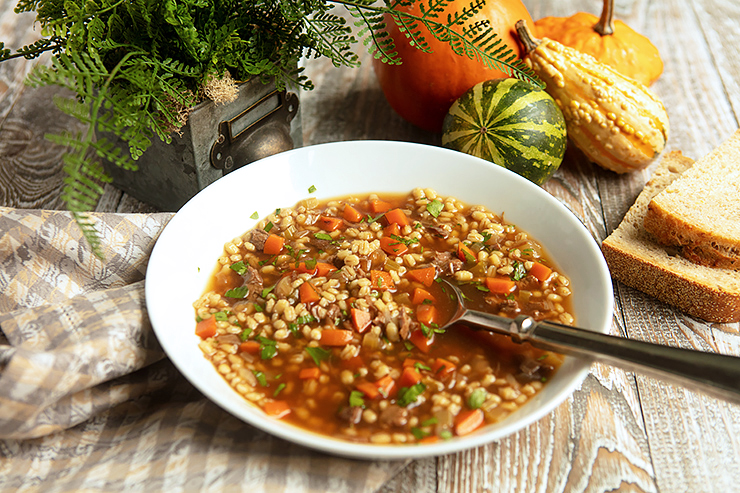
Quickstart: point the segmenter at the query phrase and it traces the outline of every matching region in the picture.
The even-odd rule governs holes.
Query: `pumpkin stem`
[[[515,27],[520,40],[524,47],[527,54],[536,49],[537,46],[542,42],[540,39],[534,38],[527,25],[525,20],[522,19],[516,22]]]
[[[612,35],[614,32],[613,16],[614,6],[613,0],[604,0],[603,7],[600,19],[593,27],[594,31],[595,31],[602,36],[608,35]]]

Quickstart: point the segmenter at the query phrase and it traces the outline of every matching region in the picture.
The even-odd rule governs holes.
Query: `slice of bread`
[[[709,154],[695,163],[692,167],[650,201],[644,221],[645,229],[662,244],[675,246],[680,254],[694,262],[710,266],[740,270],[740,129],[735,134]]]
[[[602,249],[613,278],[664,302],[672,305],[693,316],[712,322],[740,322],[740,272],[729,269],[714,268],[696,264],[679,255],[669,247],[661,245],[644,229],[643,222],[650,201],[684,172],[691,168],[693,161],[676,151],[665,155],[651,178],[616,230],[602,242]]]

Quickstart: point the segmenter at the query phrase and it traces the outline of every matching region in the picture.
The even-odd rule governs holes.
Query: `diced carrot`
[[[506,277],[490,277],[485,279],[485,283],[487,288],[493,293],[498,294],[508,294],[512,292],[516,289],[516,282]]]
[[[369,201],[369,207],[371,211],[376,214],[383,212],[387,212],[392,207],[390,203],[378,199],[374,199]]]
[[[442,358],[436,358],[435,362],[432,364],[431,369],[435,377],[440,378],[445,376],[455,371],[456,369],[456,365],[449,361]]]
[[[270,234],[265,241],[263,249],[263,253],[270,255],[276,255],[280,253],[283,249],[284,243],[284,238],[278,235]]]
[[[390,375],[386,375],[375,382],[374,384],[382,397],[386,398],[394,396],[397,390],[396,383]]]
[[[434,303],[435,301],[434,297],[430,293],[424,289],[416,287],[414,290],[412,301],[412,303],[418,305],[423,303],[427,300],[430,302]]]
[[[358,355],[353,357],[346,360],[341,360],[341,366],[346,369],[348,369],[354,373],[358,371],[361,368],[365,366],[365,362],[361,356]]]
[[[435,278],[436,272],[435,267],[431,267],[409,270],[406,275],[414,281],[419,282],[426,287],[430,287]]]
[[[408,217],[401,209],[397,208],[385,213],[385,218],[389,224],[397,224],[400,226],[405,226],[411,224]]]
[[[346,203],[343,213],[343,218],[348,221],[354,223],[362,221],[363,216],[360,212],[355,209],[352,205]]]
[[[363,333],[369,328],[372,321],[372,315],[368,311],[355,308],[351,308],[350,313],[351,318],[353,325],[355,329],[358,333]]]
[[[349,330],[339,329],[322,329],[320,343],[326,346],[344,346],[351,342],[353,338],[353,332]]]
[[[321,374],[321,370],[317,367],[312,367],[308,368],[302,368],[299,373],[299,379],[305,380],[312,379],[318,379]]]
[[[416,359],[409,358],[405,358],[401,366],[405,367],[409,366],[414,367],[418,364],[425,364],[421,361]]]
[[[417,307],[416,312],[416,316],[418,321],[428,326],[434,323],[437,323],[438,312],[434,305],[422,304]]]
[[[428,353],[433,342],[434,337],[427,338],[421,330],[418,329],[413,331],[410,335],[408,340],[416,346],[420,350],[424,353]]]
[[[440,438],[438,435],[430,435],[428,436],[423,438],[418,441],[417,443],[422,444],[433,444],[439,442]]]
[[[421,376],[419,372],[412,366],[405,366],[403,370],[398,382],[399,387],[403,388],[405,387],[407,388],[412,386],[421,381]]]
[[[301,303],[307,304],[314,303],[320,300],[320,296],[312,285],[308,282],[305,282],[299,286],[299,294]]]
[[[343,223],[341,219],[333,217],[321,216],[320,217],[315,224],[325,231],[329,232],[337,230]]]
[[[455,420],[455,431],[458,436],[464,436],[478,429],[484,423],[484,412],[480,409],[474,409],[472,410],[461,411],[457,416]]]
[[[384,236],[399,235],[400,235],[400,228],[398,224],[397,223],[393,223],[386,226],[383,230],[383,232]]]
[[[367,382],[363,382],[356,385],[356,388],[362,392],[370,399],[374,399],[380,395],[379,389],[373,383]]]
[[[211,316],[210,318],[202,320],[197,323],[195,332],[197,336],[201,337],[202,339],[206,339],[213,336],[217,334],[217,326],[215,317]]]
[[[308,273],[314,276],[317,272],[318,263],[312,268],[307,267],[306,262],[302,261],[298,262],[298,264],[291,263],[289,267],[299,273]]]
[[[337,269],[334,265],[324,262],[317,262],[316,267],[316,275],[320,277],[324,277],[328,275],[333,272],[337,271]]]
[[[549,277],[552,272],[552,269],[538,262],[534,262],[529,272],[531,274],[537,278],[541,282],[545,280]]]
[[[457,254],[459,259],[466,263],[471,263],[477,261],[477,255],[467,246],[462,242],[458,242],[457,250]]]
[[[395,283],[394,283],[390,273],[383,271],[375,270],[371,270],[371,289],[384,290],[390,289],[395,287]]]
[[[259,352],[261,346],[259,342],[254,340],[249,340],[241,343],[238,349],[238,352],[246,352],[251,354],[255,354]]]
[[[279,400],[281,401],[269,401],[264,404],[263,408],[266,414],[277,419],[283,418],[291,412],[289,404],[285,401]]]
[[[408,252],[408,247],[403,243],[397,239],[393,238],[389,236],[385,236],[380,239],[380,245],[383,250],[390,255],[398,256],[403,255]]]

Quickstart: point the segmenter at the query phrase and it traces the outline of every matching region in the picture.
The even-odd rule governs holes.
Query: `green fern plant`
[[[259,77],[266,81],[274,79],[280,89],[290,83],[310,90],[313,86],[299,67],[301,57],[327,57],[337,66],[358,66],[359,59],[353,47],[361,41],[374,57],[391,64],[402,63],[386,27],[386,18],[392,19],[415,48],[430,51],[420,27],[425,27],[434,37],[449,44],[457,54],[477,59],[487,66],[541,86],[539,79],[485,23],[470,23],[470,18],[480,10],[486,0],[475,0],[451,16],[440,20],[440,13],[451,0],[248,0],[19,0],[15,12],[35,12],[44,38],[13,52],[0,43],[0,62],[22,56],[30,60],[50,51],[53,63],[39,66],[26,79],[31,86],[57,85],[73,91],[75,98],[55,98],[54,103],[61,110],[87,125],[84,132],[47,135],[48,139],[69,148],[64,157],[65,184],[62,196],[96,255],[101,256],[99,236],[86,212],[94,209],[103,191],[101,183],[109,181],[97,160],[104,159],[126,169],[136,169],[135,161],[146,151],[155,137],[169,143],[171,134],[184,124],[182,116],[203,98],[203,88],[209,79],[222,77],[227,71],[237,80]],[[129,153],[122,152],[104,137],[94,138],[102,131],[114,133],[129,145]],[[332,10],[335,6],[346,8],[354,20],[354,28]],[[411,5],[421,1],[421,15],[411,14],[398,7]]]

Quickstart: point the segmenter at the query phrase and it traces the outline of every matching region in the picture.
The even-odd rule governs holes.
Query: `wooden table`
[[[383,488],[383,492],[532,491],[659,491],[663,492],[740,491],[740,407],[596,363],[581,388],[554,412],[527,428],[499,442],[449,456],[414,461]],[[616,16],[650,38],[659,49],[666,69],[652,89],[663,99],[672,127],[667,150],[681,150],[685,155],[698,159],[723,141],[739,126],[740,110],[740,4],[737,0],[616,0]],[[29,90],[20,83],[33,63],[20,60],[0,65],[0,205],[28,208],[63,208],[59,196],[62,150],[41,138],[45,132],[76,124],[63,118],[49,100],[55,89]],[[325,60],[307,60],[305,68],[318,89],[300,96],[305,145],[353,139],[389,139],[440,145],[440,135],[425,133],[400,120],[388,106],[376,82],[368,56],[362,52],[363,66],[357,69],[337,69]],[[590,164],[571,145],[563,166],[544,187],[577,214],[597,239],[602,239],[616,227],[654,169],[620,177]],[[687,316],[617,282],[613,334],[670,345],[740,355],[740,327],[736,324],[708,324]],[[13,47],[28,43],[39,35],[32,28],[33,16],[18,17],[12,13],[13,1],[0,1],[0,38]],[[566,16],[579,11],[600,12],[599,0],[524,0],[535,20],[546,15]],[[109,186],[97,209],[102,211],[141,212],[153,210]]]

